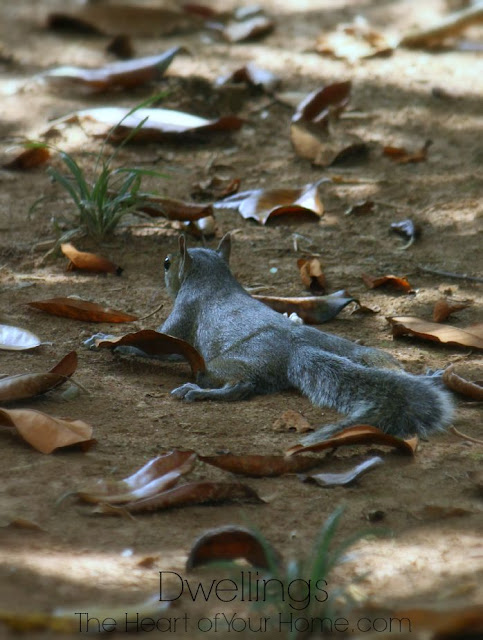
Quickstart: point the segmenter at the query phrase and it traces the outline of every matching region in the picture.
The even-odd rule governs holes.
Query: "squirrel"
[[[166,286],[174,302],[172,312],[158,330],[187,341],[201,353],[206,363],[206,370],[197,374],[196,383],[186,383],[171,392],[173,396],[188,402],[209,399],[224,401],[237,401],[255,394],[265,394],[295,387],[316,405],[332,408],[348,415],[344,420],[323,427],[302,440],[303,444],[312,444],[354,424],[369,424],[395,436],[404,437],[417,434],[423,437],[448,425],[453,412],[450,396],[435,375],[413,375],[397,368],[402,366],[391,356],[377,349],[363,346],[313,327],[297,325],[251,296],[232,275],[229,265],[231,234],[225,234],[216,250],[204,248],[187,248],[184,236],[179,237],[179,252],[165,257],[164,265]]]

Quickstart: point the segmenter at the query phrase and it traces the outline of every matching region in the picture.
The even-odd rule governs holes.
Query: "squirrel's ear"
[[[231,236],[229,232],[224,235],[219,244],[217,248],[217,252],[222,256],[227,263],[229,263],[230,254],[231,250]]]
[[[186,244],[186,238],[184,234],[179,236],[179,249],[180,253],[179,272],[180,277],[186,270],[191,262],[191,258],[189,255]]]

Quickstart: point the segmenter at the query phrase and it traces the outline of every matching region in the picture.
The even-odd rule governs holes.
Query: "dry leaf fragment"
[[[387,275],[379,277],[370,276],[369,274],[363,273],[361,277],[365,285],[370,289],[381,287],[386,287],[398,290],[401,290],[407,293],[414,292],[407,278],[391,275]]]
[[[246,83],[254,87],[261,88],[268,93],[273,93],[281,83],[281,79],[270,71],[263,69],[252,63],[247,63],[246,65],[236,70],[230,75],[219,78],[216,83],[218,86],[230,83]]]
[[[49,148],[45,144],[28,143],[24,146],[28,147],[9,162],[3,165],[3,169],[14,170],[27,170],[38,167],[48,162],[51,156]]]
[[[374,456],[362,462],[346,472],[336,473],[325,473],[305,475],[299,476],[302,482],[311,482],[323,487],[342,486],[347,485],[352,483],[362,475],[371,469],[382,464],[384,460],[378,456]]]
[[[263,225],[277,217],[292,214],[299,216],[307,216],[318,221],[324,210],[318,191],[319,182],[313,184],[309,184],[297,189],[291,188],[281,189],[260,189],[238,193],[214,204],[215,208],[236,208],[244,219],[253,219]]]
[[[219,200],[230,196],[238,192],[240,187],[241,181],[239,178],[225,178],[216,175],[209,179],[195,184],[190,195],[197,200],[204,199]]]
[[[399,337],[408,335],[427,340],[453,345],[473,348],[478,349],[483,349],[483,335],[481,335],[481,329],[482,325],[478,325],[462,329],[449,325],[443,325],[411,316],[397,316],[386,318],[392,327],[392,332],[394,337]]]
[[[414,438],[407,440],[401,439],[384,432],[377,428],[369,425],[357,425],[348,428],[329,438],[313,444],[306,446],[299,444],[292,447],[286,451],[286,455],[290,456],[296,454],[314,451],[320,451],[337,447],[358,444],[377,444],[385,446],[389,446],[398,449],[402,454],[414,456],[418,443],[418,439]]]
[[[357,135],[347,131],[340,126],[332,128],[330,134],[319,127],[305,123],[292,123],[290,130],[291,141],[298,156],[310,160],[313,165],[325,167],[350,161],[355,162],[367,157],[369,149],[366,143]]]
[[[5,350],[19,351],[32,349],[37,347],[42,344],[41,340],[34,334],[27,330],[12,326],[0,324],[0,349]]]
[[[203,357],[194,347],[184,340],[152,330],[140,330],[140,331],[129,333],[121,337],[96,341],[97,348],[114,348],[118,346],[131,346],[136,347],[149,355],[161,355],[178,354],[183,356],[190,364],[193,374],[205,371],[206,366]]]
[[[337,316],[340,311],[346,306],[355,300],[344,289],[325,296],[291,297],[253,296],[256,299],[262,302],[276,311],[290,315],[295,312],[306,324],[320,324],[328,321]]]
[[[383,150],[383,154],[389,157],[396,162],[400,164],[404,164],[421,162],[426,160],[428,150],[432,143],[432,140],[427,140],[424,144],[422,148],[415,152],[409,152],[404,148],[388,146],[384,146]]]
[[[275,420],[272,426],[275,431],[295,431],[299,433],[305,433],[314,430],[308,420],[298,412],[290,409],[283,413],[280,417]]]
[[[156,80],[162,76],[176,55],[180,51],[180,47],[174,47],[161,54],[126,61],[112,63],[96,69],[76,67],[60,67],[46,72],[43,76],[49,84],[56,86],[77,85],[88,91],[98,93],[112,89],[130,89]]]
[[[33,397],[44,393],[64,383],[75,371],[77,367],[77,355],[75,351],[72,351],[63,358],[50,372],[44,373],[39,373],[21,374],[5,377],[0,380],[0,402],[10,402]]]
[[[63,253],[70,261],[67,267],[68,272],[76,269],[100,273],[111,273],[119,276],[123,273],[123,268],[116,265],[111,261],[92,253],[79,251],[70,243],[64,243],[60,245]]]
[[[311,258],[301,258],[297,260],[297,265],[300,271],[300,276],[305,287],[315,294],[323,295],[326,291],[327,284],[325,274],[323,273],[321,264],[318,258],[313,257]]]
[[[426,505],[417,512],[418,516],[427,519],[443,519],[455,517],[463,517],[468,515],[472,515],[473,512],[463,508],[454,506],[449,506],[433,504]]]
[[[48,454],[58,448],[70,446],[77,444],[88,446],[93,443],[92,436],[92,427],[83,421],[64,418],[57,418],[38,411],[26,409],[18,409],[12,410],[0,409],[0,426],[16,429],[20,436],[38,451]]]
[[[353,23],[347,24],[341,24],[333,31],[319,35],[316,41],[315,47],[317,52],[323,55],[329,55],[335,58],[346,59],[353,61],[360,59],[391,55],[396,44],[391,42],[384,35],[374,30],[362,16],[357,16]]]
[[[450,315],[458,311],[466,308],[472,304],[471,302],[455,302],[444,299],[441,299],[434,304],[432,317],[434,322],[440,323],[447,319]]]
[[[54,298],[45,300],[28,302],[27,305],[53,315],[79,320],[93,322],[99,322],[120,323],[136,321],[137,317],[120,311],[104,308],[99,304],[72,298]]]
[[[242,455],[224,454],[215,456],[199,456],[200,461],[233,473],[253,477],[276,477],[284,474],[295,473],[306,471],[320,465],[320,459],[313,457],[303,457],[291,459],[283,456],[271,455]]]
[[[273,562],[280,562],[280,557],[277,551],[272,547],[267,547],[266,543],[262,544],[258,536],[244,527],[231,525],[207,531],[196,540],[191,549],[187,558],[186,567],[188,571],[213,562],[232,561],[242,559],[258,569],[267,569],[273,567]]]
[[[439,610],[419,609],[411,609],[393,612],[396,620],[411,620],[411,629],[419,634],[423,631],[429,631],[431,635],[423,635],[434,640],[477,640],[478,632],[483,633],[483,607],[480,605],[471,606],[458,609],[448,609],[447,605]]]
[[[106,51],[112,54],[118,58],[122,60],[130,59],[134,57],[134,49],[130,36],[121,34],[113,37],[106,47]]]
[[[299,103],[295,112],[292,118],[292,123],[310,123],[315,125],[319,125],[322,129],[327,130],[330,117],[338,117],[347,106],[350,100],[351,84],[350,80],[331,84],[310,93]]]
[[[223,37],[230,43],[240,42],[248,40],[252,40],[266,35],[274,29],[274,21],[267,16],[263,15],[256,15],[252,17],[241,21],[230,21],[224,28],[222,32]]]
[[[213,215],[213,208],[211,204],[200,204],[188,202],[166,197],[153,195],[144,195],[139,210],[153,217],[162,216],[170,220],[186,221],[190,222],[202,219]]]
[[[473,400],[479,401],[483,401],[483,385],[476,382],[472,382],[458,375],[454,370],[454,365],[451,365],[444,371],[442,379],[446,386],[452,390]]]
[[[373,212],[375,204],[372,200],[362,200],[357,202],[352,205],[345,211],[345,215],[361,215]]]
[[[35,522],[22,517],[18,517],[11,520],[6,524],[1,524],[0,527],[4,528],[15,529],[27,530],[39,532],[43,532],[47,531]]]

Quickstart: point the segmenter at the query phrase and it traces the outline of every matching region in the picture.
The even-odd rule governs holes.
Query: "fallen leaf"
[[[208,216],[194,221],[181,223],[181,230],[184,231],[197,238],[210,238],[215,236],[217,228],[215,218],[212,216]]]
[[[360,477],[360,476],[376,466],[378,466],[383,463],[383,459],[378,456],[374,456],[357,465],[348,471],[339,473],[325,473],[306,475],[301,475],[300,479],[304,482],[314,483],[322,487],[342,486],[350,484]]]
[[[308,420],[298,412],[290,409],[283,413],[280,417],[275,420],[272,426],[275,431],[295,431],[299,433],[305,433],[314,430]]]
[[[0,527],[4,528],[15,529],[28,530],[40,532],[45,532],[45,530],[39,525],[33,521],[22,517],[18,517],[11,520],[5,525],[1,524]]]
[[[48,454],[58,448],[71,446],[77,444],[87,446],[93,443],[92,436],[92,427],[83,421],[64,418],[57,418],[38,411],[27,409],[16,409],[12,410],[0,409],[0,425],[16,430],[23,439],[40,452]]]
[[[218,86],[230,83],[245,83],[257,88],[261,88],[268,93],[273,93],[281,83],[281,79],[270,71],[263,69],[252,63],[247,63],[246,65],[236,70],[231,74],[218,79],[216,83]]]
[[[213,562],[230,561],[242,559],[254,567],[261,569],[269,569],[280,562],[280,556],[276,550],[265,542],[262,543],[257,534],[244,527],[232,525],[209,530],[197,539],[190,550],[186,563],[186,569],[190,571],[196,568]]]
[[[461,517],[474,514],[470,510],[455,506],[449,506],[432,504],[430,505],[426,505],[421,509],[416,512],[418,516],[427,519],[443,519],[455,517]]]
[[[471,398],[472,400],[483,401],[483,385],[476,382],[472,382],[458,375],[454,370],[454,365],[451,365],[444,371],[442,379],[446,386],[452,390],[464,396]]]
[[[421,162],[426,160],[428,150],[432,143],[432,140],[427,140],[424,144],[422,148],[415,152],[409,152],[404,148],[388,146],[384,146],[383,150],[383,154],[389,157],[396,162],[400,164],[404,164]]]
[[[305,287],[315,294],[325,294],[327,285],[325,275],[322,270],[321,262],[318,258],[313,257],[311,258],[301,258],[297,260],[297,265],[300,271],[300,276]]]
[[[134,57],[134,50],[131,39],[128,35],[121,35],[114,36],[107,46],[106,49],[107,52],[112,54],[118,58],[122,60],[130,59]]]
[[[58,87],[66,85],[70,87],[77,85],[93,93],[98,93],[114,89],[130,89],[159,79],[164,73],[180,50],[180,47],[174,47],[161,54],[125,61],[112,63],[99,68],[92,69],[79,67],[60,67],[43,73],[43,78],[51,85]]]
[[[320,459],[312,457],[288,458],[283,456],[271,455],[243,455],[224,454],[215,456],[199,456],[200,461],[233,473],[253,477],[276,477],[284,474],[295,473],[306,471],[320,465]]]
[[[42,344],[41,340],[34,334],[27,330],[12,326],[0,324],[0,349],[5,350],[19,351],[32,349],[37,347]]]
[[[411,620],[411,630],[417,632],[420,637],[427,637],[435,640],[477,640],[477,632],[483,632],[483,608],[480,604],[457,609],[450,609],[446,606],[437,610],[421,609],[409,609],[393,612],[394,619]],[[421,636],[422,630],[431,632],[431,636],[426,635]]]
[[[236,208],[244,219],[253,219],[263,225],[277,217],[292,214],[299,216],[307,216],[317,221],[325,210],[318,194],[318,183],[309,184],[297,189],[292,188],[280,189],[260,189],[238,193],[213,204],[215,208]]]
[[[412,220],[411,219],[407,219],[399,222],[391,223],[390,228],[392,231],[404,237],[408,240],[407,244],[402,247],[402,249],[406,249],[410,247],[421,234],[421,227]]]
[[[298,105],[296,110],[292,118],[292,123],[307,123],[316,124],[326,131],[328,127],[330,117],[338,117],[347,106],[350,100],[350,94],[352,85],[350,80],[331,84],[308,94]]]
[[[140,330],[140,331],[129,333],[121,337],[96,341],[96,346],[100,348],[114,348],[118,346],[131,346],[136,347],[149,355],[159,355],[178,354],[183,356],[190,364],[193,374],[205,371],[206,367],[204,360],[200,353],[186,341],[152,330]]]
[[[138,317],[119,311],[105,308],[98,304],[73,298],[54,298],[41,301],[33,301],[26,304],[32,307],[53,315],[84,321],[117,323],[130,322],[135,321]]]
[[[147,194],[143,196],[142,202],[138,209],[143,212],[154,217],[162,216],[170,220],[187,221],[193,221],[213,215],[213,208],[211,204],[200,204],[188,202],[166,197]]]
[[[38,167],[45,164],[50,160],[51,156],[50,150],[45,144],[33,143],[25,143],[27,148],[18,155],[15,158],[3,165],[3,169],[14,170],[27,170]]]
[[[388,322],[392,325],[392,333],[394,337],[410,335],[423,339],[458,346],[468,347],[478,349],[483,349],[483,335],[479,335],[479,329],[482,325],[471,327],[464,329],[449,325],[444,325],[424,320],[411,316],[395,316],[386,318]]]
[[[450,315],[458,311],[466,308],[472,304],[471,302],[457,302],[449,301],[445,299],[441,299],[434,304],[432,317],[434,322],[440,323],[447,319]]]
[[[380,287],[385,287],[403,291],[407,293],[414,292],[407,278],[391,275],[387,275],[379,277],[374,277],[364,273],[361,276],[363,281],[367,288],[372,289]]]
[[[290,130],[291,141],[298,156],[310,160],[314,166],[326,167],[350,161],[356,162],[367,157],[369,149],[366,143],[357,135],[347,131],[341,127],[333,128],[328,132],[309,124],[292,123]]]
[[[372,200],[364,200],[356,202],[352,205],[345,211],[345,215],[361,215],[373,212],[375,204]]]
[[[325,296],[295,297],[252,296],[280,313],[286,313],[289,315],[295,312],[306,324],[320,324],[328,321],[337,316],[340,311],[350,303],[356,301],[346,291],[341,290]]]
[[[124,270],[112,262],[104,258],[92,253],[84,252],[78,250],[70,243],[64,243],[60,245],[62,252],[70,261],[67,270],[69,271],[77,269],[82,270],[101,273],[111,273],[120,276]]]
[[[27,398],[35,397],[61,385],[74,373],[77,367],[77,355],[75,351],[72,351],[63,358],[50,372],[44,373],[37,373],[21,374],[5,377],[0,379],[0,402],[9,402]]]
[[[158,38],[162,36],[184,31],[196,29],[203,25],[203,21],[195,15],[184,12],[179,8],[155,7],[122,4],[118,5],[109,4],[109,5],[89,3],[77,11],[55,12],[49,14],[47,24],[50,29],[76,31],[82,33],[92,33],[113,36],[124,34],[132,36],[150,36]]]
[[[162,142],[172,138],[187,137],[200,134],[207,134],[237,130],[241,128],[243,120],[233,115],[220,117],[214,120],[209,120],[190,114],[175,110],[155,108],[141,108],[134,110],[122,107],[97,107],[76,112],[58,120],[57,122],[95,122],[105,126],[105,131],[97,131],[95,135],[107,137],[111,143],[119,143],[126,141],[140,143]]]
[[[219,200],[230,196],[238,192],[240,187],[241,181],[239,178],[224,178],[215,175],[211,178],[193,185],[191,196],[197,199],[206,199]]]
[[[391,55],[396,44],[391,42],[384,35],[373,29],[363,17],[357,16],[353,23],[347,24],[341,24],[337,26],[335,30],[327,33],[323,33],[317,38],[315,47],[317,52],[323,55],[328,55],[340,59],[347,59],[353,61],[360,59]]]
[[[329,438],[313,444],[305,446],[300,444],[294,446],[288,449],[285,455],[290,456],[296,454],[314,451],[322,451],[322,450],[357,444],[361,444],[365,445],[376,444],[393,447],[397,449],[402,453],[413,456],[416,451],[419,439],[415,438],[404,440],[391,435],[380,430],[375,427],[367,425],[358,425],[348,428]]]
[[[274,29],[274,21],[267,16],[263,15],[256,15],[250,18],[240,21],[237,20],[231,21],[226,25],[222,31],[222,35],[228,42],[232,43],[255,39],[266,35]]]
[[[102,503],[96,506],[93,512],[107,514],[120,515],[124,512],[135,513],[199,504],[227,502],[231,501],[252,502],[263,502],[255,491],[246,485],[238,483],[230,483],[201,481],[184,484],[158,494],[152,497],[124,504],[121,508],[116,508],[110,505]]]

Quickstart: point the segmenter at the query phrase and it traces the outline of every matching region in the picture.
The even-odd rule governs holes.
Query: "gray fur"
[[[223,238],[217,251],[206,249],[186,249],[184,239],[180,240],[180,254],[169,257],[171,264],[166,273],[167,286],[174,300],[173,311],[159,330],[187,341],[200,351],[207,364],[207,372],[198,375],[197,384],[190,383],[173,390],[173,395],[188,401],[207,399],[238,400],[253,394],[263,394],[296,387],[316,405],[330,407],[348,415],[345,420],[325,427],[305,438],[304,443],[315,442],[341,429],[354,424],[370,424],[392,434],[405,437],[416,433],[423,435],[444,428],[451,420],[452,404],[448,394],[432,376],[415,376],[400,370],[397,362],[388,354],[306,326],[295,325],[286,318],[250,296],[233,277],[227,262],[230,251],[230,239],[228,235]]]

